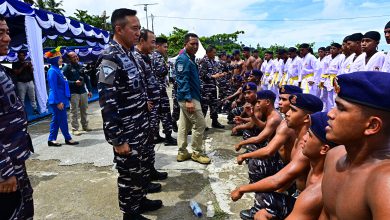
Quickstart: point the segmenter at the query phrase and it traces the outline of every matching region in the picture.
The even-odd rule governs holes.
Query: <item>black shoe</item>
[[[161,191],[161,184],[159,183],[149,183],[147,187],[146,186],[147,193],[156,193]]]
[[[163,142],[166,140],[163,138],[158,134],[158,135],[154,137],[154,144],[158,144]]]
[[[177,133],[178,131],[178,129],[177,122],[173,122],[172,125],[172,130]]]
[[[209,127],[207,127],[206,126],[205,131],[208,131],[209,129]]]
[[[48,141],[48,146],[52,146],[57,147],[63,146],[61,144],[56,142],[50,141]]]
[[[151,181],[154,181],[163,180],[167,179],[168,175],[168,173],[166,172],[160,172],[156,170],[153,171],[152,169],[150,176]]]
[[[226,123],[229,124],[234,124],[236,123],[232,120],[230,120]]]
[[[212,123],[212,127],[214,128],[223,129],[226,127],[221,124],[216,120],[215,119]]]
[[[71,140],[67,140],[64,142],[68,145],[78,145],[79,143],[79,142]]]
[[[123,216],[123,220],[151,220],[145,217],[140,214],[130,214],[124,213]]]
[[[163,204],[161,200],[150,200],[145,197],[142,201],[141,200],[139,212],[142,213],[150,211],[154,211],[161,208]]]
[[[38,110],[36,109],[34,109],[33,114],[35,115],[39,115],[40,114]]]
[[[251,209],[243,210],[240,212],[240,218],[244,220],[253,220],[256,213],[256,209],[255,211],[252,207]]]
[[[177,141],[176,139],[172,137],[167,135],[165,139],[164,144],[167,146],[175,146],[177,145]]]

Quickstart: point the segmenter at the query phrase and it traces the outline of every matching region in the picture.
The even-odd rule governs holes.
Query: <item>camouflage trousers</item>
[[[213,84],[203,84],[202,89],[201,96],[201,105],[204,116],[206,116],[208,109],[210,109],[210,118],[214,120],[216,120],[218,117],[218,104],[217,89],[215,85]]]
[[[33,219],[34,212],[33,197],[33,190],[31,186],[30,181],[27,174],[26,169],[24,162],[20,164],[14,165],[15,173],[16,178],[17,176],[17,185],[18,187],[16,192],[10,193],[0,193],[0,219],[21,220],[26,220]]]
[[[169,97],[168,96],[165,88],[161,90],[160,91],[160,97],[158,105],[158,113],[159,121],[163,122],[162,123],[163,131],[164,134],[169,134],[169,136],[172,132],[172,118],[171,114],[170,109]]]
[[[247,160],[248,168],[248,174],[250,183],[254,183],[262,179],[275,174],[285,166],[278,152],[277,152],[272,156],[265,159],[258,159],[252,158]],[[267,146],[269,141],[265,141],[259,144],[250,144],[243,146],[248,152],[252,152]],[[243,135],[243,139],[245,140],[258,135],[262,131],[256,127],[249,130],[244,130]]]
[[[172,94],[173,105],[172,114],[172,120],[173,122],[177,122],[179,120],[180,112],[180,107],[177,100],[176,96],[177,92],[177,86],[176,81],[173,85]]]
[[[131,155],[125,156],[119,155],[114,152],[114,162],[116,162],[116,168],[119,174],[117,182],[118,188],[118,192],[119,206],[121,211],[128,214],[132,214],[139,213],[140,204],[142,200],[146,195],[146,188],[150,181],[150,175],[151,167],[154,166],[154,145],[150,144],[144,144],[143,149],[133,150]]]
[[[225,102],[221,101],[224,99],[228,97],[231,93],[228,82],[225,80],[220,80],[222,81],[218,81],[218,99],[219,97],[218,104],[218,110],[220,113],[223,109],[224,112],[226,112],[230,109],[228,105],[225,105]]]
[[[262,209],[264,209],[278,219],[285,219],[292,211],[296,200],[294,197],[281,193],[275,192],[271,192],[269,193],[256,193],[255,198],[254,206],[255,207],[251,208],[256,210],[256,212]]]
[[[244,111],[242,106],[238,106],[240,107],[233,108],[229,113],[227,117],[228,120],[231,121],[237,116],[240,116],[242,113]]]

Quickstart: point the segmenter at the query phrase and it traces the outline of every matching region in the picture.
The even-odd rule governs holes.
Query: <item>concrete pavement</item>
[[[90,103],[89,112],[90,126],[93,131],[73,138],[81,143],[75,146],[65,145],[61,147],[47,147],[47,141],[50,118],[34,123],[28,127],[32,136],[35,152],[31,159],[27,161],[27,167],[34,189],[35,219],[121,219],[121,214],[118,207],[116,178],[117,172],[113,166],[113,160],[112,147],[105,141],[102,129],[102,122],[98,103]],[[240,166],[235,161],[236,153],[233,146],[241,138],[230,136],[230,129],[211,129],[205,134],[205,143],[206,151],[212,159],[212,163],[208,166],[189,161],[180,163],[176,162],[177,146],[166,146],[162,144],[156,145],[156,167],[169,173],[169,178],[161,183],[163,187],[162,192],[148,195],[150,199],[163,199],[164,207],[154,212],[149,212],[145,216],[149,218],[166,220],[175,219],[196,219],[189,208],[189,200],[193,199],[197,201],[206,215],[206,201],[213,201],[216,213],[214,219],[239,219],[239,212],[250,207],[253,203],[253,195],[245,195],[240,201],[233,203],[230,199],[230,191],[237,186],[248,182],[246,165]],[[221,124],[227,124],[226,116],[220,115]],[[60,132],[58,141],[64,143],[63,137]],[[207,125],[211,125],[210,119],[207,119]]]

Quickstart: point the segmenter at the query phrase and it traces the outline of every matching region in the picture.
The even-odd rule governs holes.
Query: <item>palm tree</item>
[[[64,15],[62,14],[66,11],[62,8],[61,9],[62,3],[64,1],[60,0],[58,1],[60,2],[56,2],[56,0],[46,0],[45,2],[46,6],[46,10],[50,11],[57,14]]]
[[[34,4],[35,6],[41,9],[46,9],[46,1],[44,0],[37,0]]]

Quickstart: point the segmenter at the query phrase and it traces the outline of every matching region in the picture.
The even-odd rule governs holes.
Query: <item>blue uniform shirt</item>
[[[178,86],[177,91],[177,99],[180,103],[180,101],[190,100],[194,99],[200,101],[201,97],[200,86],[199,71],[197,66],[194,60],[190,58],[188,54],[184,51],[183,53],[179,55],[177,59],[175,64],[176,80]]]

